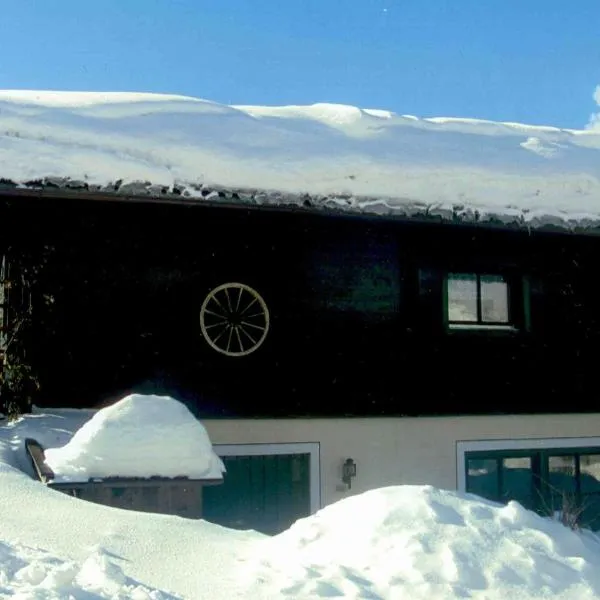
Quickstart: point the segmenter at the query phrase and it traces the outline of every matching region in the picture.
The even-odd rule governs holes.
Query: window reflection
[[[494,501],[507,502],[514,499],[524,506],[540,513],[582,527],[600,531],[600,452],[597,448],[581,450],[567,448],[560,450],[524,450],[512,453],[500,451],[492,452],[492,456],[485,452],[472,452],[467,458],[466,490]]]
[[[590,454],[592,455],[582,455],[580,458],[580,471],[581,491],[585,493],[596,492],[600,493],[600,455]]]
[[[581,522],[586,526],[596,530],[600,528],[600,455],[596,454],[580,455],[580,474],[581,512]]]
[[[499,498],[498,476],[497,459],[473,459],[468,461],[468,466],[467,491],[474,494],[494,500]]]
[[[448,276],[447,283],[448,311],[448,320],[452,323],[495,324],[504,324],[509,323],[509,297],[508,284],[504,277],[495,275],[461,274],[453,273]]]
[[[478,313],[477,306],[477,281],[476,276],[470,275],[451,275],[448,279],[448,316],[450,321],[465,322],[476,322]]]
[[[548,478],[551,506],[550,504],[551,511],[560,513],[571,505],[574,500],[577,488],[576,473],[576,458],[572,455],[566,456],[548,456]]]
[[[508,323],[509,319],[508,294],[508,287],[506,282],[503,277],[497,276],[481,276],[481,304],[482,322]]]
[[[506,458],[502,459],[502,501],[515,500],[527,508],[533,508],[533,477],[531,456],[523,457]]]

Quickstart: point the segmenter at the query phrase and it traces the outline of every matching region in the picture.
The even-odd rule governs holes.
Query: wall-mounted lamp
[[[356,468],[356,464],[353,459],[347,458],[343,464],[342,471],[342,482],[347,485],[349,490],[351,487],[351,482],[352,478],[356,477],[357,470]]]

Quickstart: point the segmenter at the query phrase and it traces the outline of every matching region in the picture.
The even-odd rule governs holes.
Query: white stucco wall
[[[457,442],[478,440],[600,437],[600,413],[581,415],[558,415],[469,417],[334,419],[238,420],[208,420],[204,422],[214,444],[265,444],[317,442],[320,448],[321,486],[321,504],[325,505],[351,494],[378,487],[397,484],[429,484],[448,489],[457,489]],[[341,465],[349,456],[357,463],[357,475],[349,492],[341,482]]]

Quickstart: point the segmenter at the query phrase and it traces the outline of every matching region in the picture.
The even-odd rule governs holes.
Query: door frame
[[[265,456],[303,454],[310,454],[309,469],[309,484],[310,514],[313,514],[321,508],[321,480],[320,457],[320,442],[302,442],[304,443],[232,444],[213,444],[213,448],[216,454],[221,457],[232,456],[244,457],[245,456]]]

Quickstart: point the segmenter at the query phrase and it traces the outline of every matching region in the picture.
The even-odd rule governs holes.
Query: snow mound
[[[91,478],[120,477],[187,477],[195,479],[220,479],[225,469],[221,460],[215,453],[205,428],[180,401],[165,396],[132,394],[98,412],[78,430],[67,444],[59,448],[50,448],[45,451],[46,462],[56,475],[55,482],[86,481]]]
[[[371,491],[336,503],[305,519],[298,521],[287,531],[262,543],[261,558],[251,569],[252,593],[264,593],[263,597],[304,599],[326,597],[421,600],[467,598],[493,600],[548,598],[582,600],[600,597],[600,541],[589,532],[576,533],[556,522],[541,517],[512,502],[505,506],[479,499],[475,496],[439,490],[428,486],[397,486]]]

